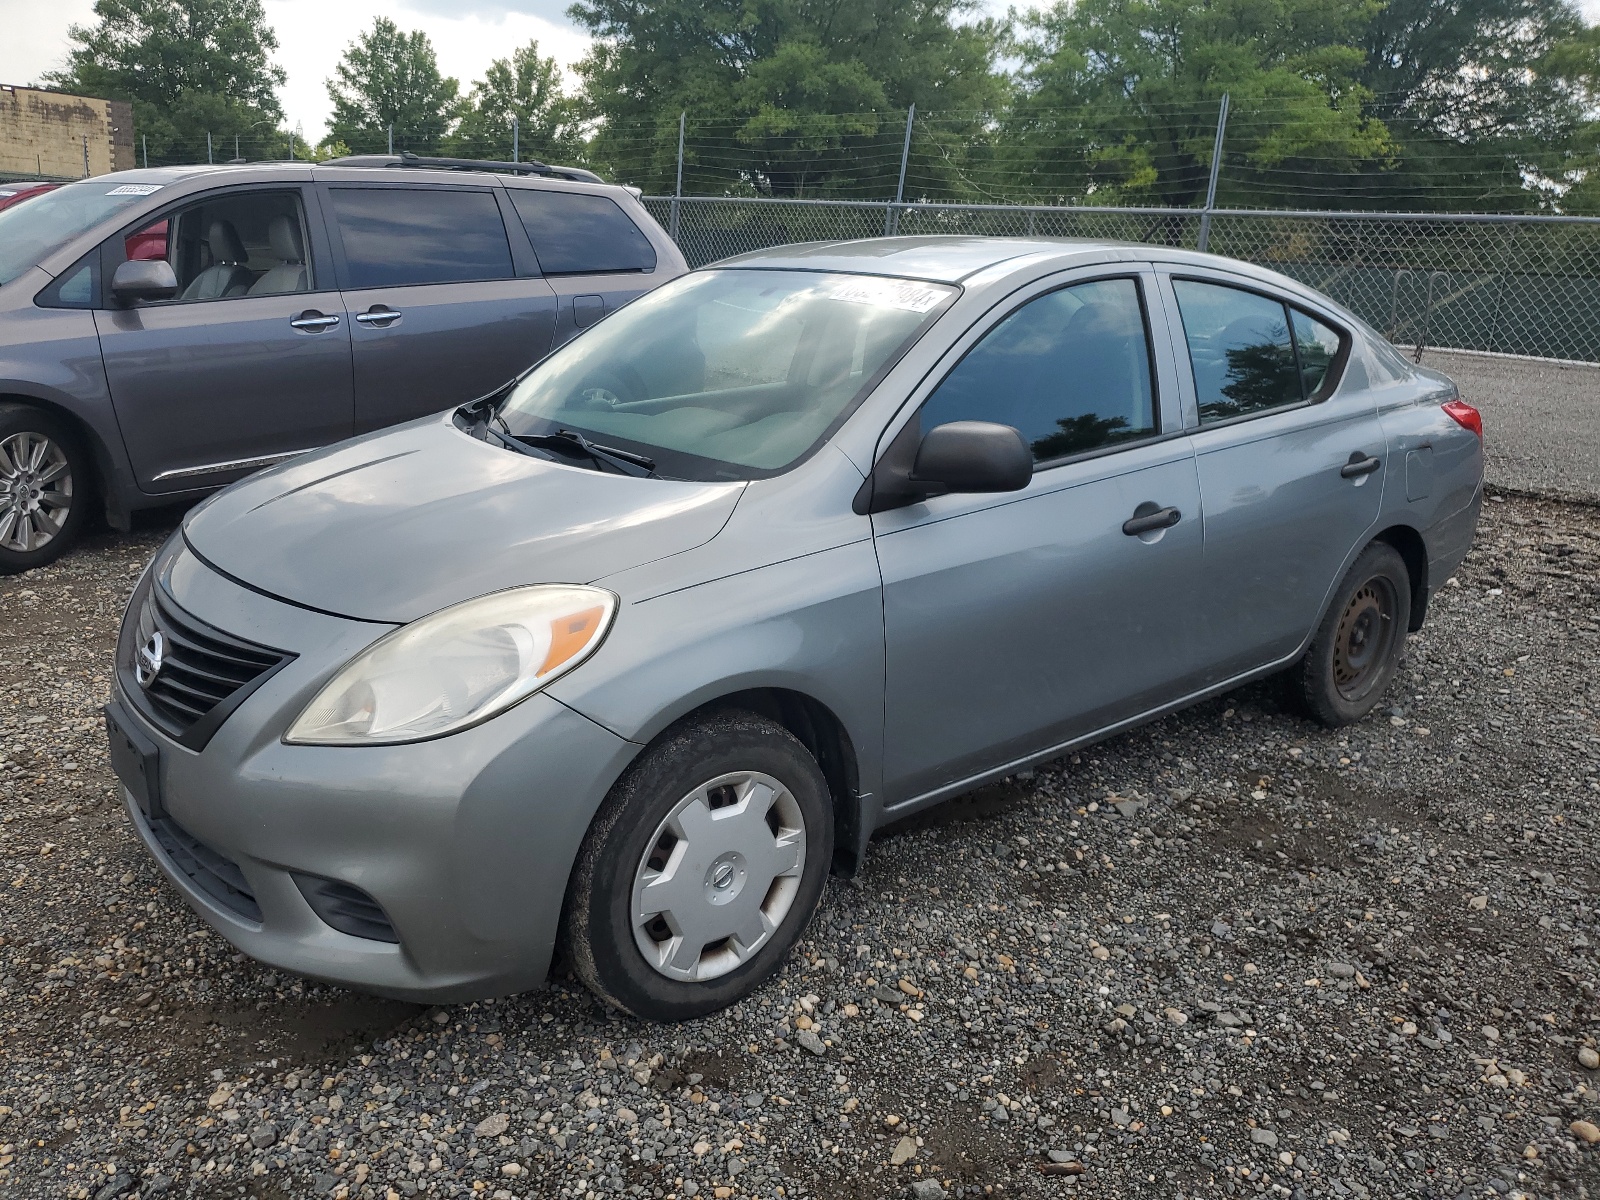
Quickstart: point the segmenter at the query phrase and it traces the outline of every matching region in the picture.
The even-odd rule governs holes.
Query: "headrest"
[[[299,222],[287,215],[279,215],[271,219],[268,227],[269,241],[273,254],[286,263],[303,263],[304,253]]]
[[[249,256],[232,224],[224,220],[213,220],[210,225],[207,236],[207,241],[214,263],[242,264],[247,262]]]

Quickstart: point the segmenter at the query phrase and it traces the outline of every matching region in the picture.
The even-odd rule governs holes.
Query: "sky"
[[[457,78],[464,93],[496,57],[507,57],[512,50],[536,38],[543,52],[569,69],[585,52],[589,36],[568,22],[564,12],[570,0],[388,0],[380,5],[329,0],[263,0],[267,16],[281,43],[276,59],[289,75],[281,96],[290,129],[299,126],[304,137],[314,144],[323,137],[331,109],[324,84],[345,48],[381,11],[404,29],[423,29],[433,41],[443,73]],[[62,64],[68,47],[68,28],[75,23],[93,23],[92,0],[0,0],[0,83],[27,84]],[[1588,19],[1600,22],[1600,0],[1580,0]],[[999,15],[1007,7],[1003,0],[987,0],[986,7]],[[1019,7],[1031,7],[1044,0],[1023,0]]]

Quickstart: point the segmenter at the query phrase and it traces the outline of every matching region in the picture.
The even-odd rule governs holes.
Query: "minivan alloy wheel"
[[[43,433],[25,430],[0,439],[0,548],[25,553],[41,550],[59,535],[71,514],[73,499],[73,477],[65,449]]]
[[[631,916],[635,943],[648,964],[663,976],[684,981],[702,981],[728,974],[752,958],[784,922],[799,892],[807,851],[805,818],[795,797],[778,779],[758,771],[739,771],[714,777],[682,798],[659,824],[635,870]]]

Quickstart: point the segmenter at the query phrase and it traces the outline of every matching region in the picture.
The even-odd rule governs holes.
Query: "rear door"
[[[230,482],[260,467],[349,436],[352,430],[351,343],[342,301],[335,287],[328,246],[310,187],[278,185],[210,192],[161,212],[109,240],[101,249],[101,275],[106,295],[94,315],[113,403],[138,484],[146,492],[175,492]],[[129,258],[166,259],[174,268],[180,294],[170,301],[119,307],[108,293],[117,266]]]
[[[556,321],[556,298],[520,238],[508,238],[502,188],[492,185],[441,186],[407,182],[402,184],[330,183],[321,185],[339,262],[344,303],[350,315],[354,370],[355,429],[361,432],[437,412],[489,392],[523,371],[549,350]]]
[[[1204,570],[1193,600],[1206,662],[1205,683],[1219,682],[1289,656],[1306,640],[1349,559],[1370,537],[1380,513],[1389,449],[1369,390],[1340,386],[1351,337],[1332,318],[1242,278],[1215,271],[1162,272],[1174,331],[1187,348],[1192,382],[1189,404],[1205,519]]]
[[[508,187],[506,193],[534,249],[542,271],[561,300],[555,338],[556,345],[656,285],[657,254],[650,241],[616,202],[604,194],[541,185]]]

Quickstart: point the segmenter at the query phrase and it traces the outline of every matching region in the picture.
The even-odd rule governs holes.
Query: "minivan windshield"
[[[137,203],[159,189],[155,184],[117,184],[114,179],[101,178],[75,182],[0,211],[0,287],[21,276],[48,254],[125,207]]]
[[[756,478],[781,471],[811,451],[842,420],[876,377],[900,355],[957,289],[935,283],[850,274],[783,270],[729,269],[695,272],[647,294],[552,354],[515,385],[499,411],[508,434],[550,435],[564,429],[650,457],[664,476],[708,480]]]

